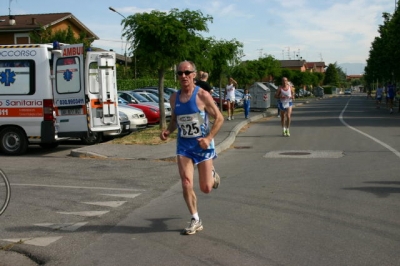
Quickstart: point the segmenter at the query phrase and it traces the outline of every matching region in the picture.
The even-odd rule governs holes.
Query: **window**
[[[60,94],[76,93],[81,91],[80,70],[80,62],[79,57],[67,57],[65,58],[61,58],[57,59],[56,74],[56,84],[57,82],[56,91]]]
[[[99,79],[98,63],[96,62],[91,62],[89,65],[89,92],[93,94],[98,94],[100,90],[99,91],[99,86],[98,77]]]
[[[17,44],[30,44],[30,38],[28,33],[16,33],[14,36],[14,43]]]
[[[35,64],[33,60],[0,60],[0,95],[30,95],[34,94],[35,90]]]

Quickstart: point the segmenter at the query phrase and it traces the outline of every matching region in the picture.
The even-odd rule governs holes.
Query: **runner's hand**
[[[209,147],[211,140],[207,138],[198,138],[198,142],[200,147],[203,149],[207,149]]]
[[[170,134],[169,130],[162,130],[162,132],[160,134],[160,139],[162,140],[166,140]]]

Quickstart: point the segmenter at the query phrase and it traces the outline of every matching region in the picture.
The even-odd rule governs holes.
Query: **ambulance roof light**
[[[53,41],[53,49],[59,50],[60,49],[60,45],[58,41]]]

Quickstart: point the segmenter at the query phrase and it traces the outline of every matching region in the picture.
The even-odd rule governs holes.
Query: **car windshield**
[[[150,94],[143,92],[138,92],[139,94],[150,101],[155,102],[156,102],[150,95]]]
[[[152,102],[141,95],[135,92],[130,92],[131,95],[135,98],[136,98],[137,101],[142,102]]]
[[[126,104],[126,105],[130,103],[124,99],[120,97],[118,97],[118,103],[121,104]]]
[[[159,98],[159,94],[158,91],[148,91],[151,93],[155,95]],[[169,100],[170,96],[171,95],[165,94],[164,93],[164,98],[167,100]]]
[[[159,102],[159,97],[154,94],[150,93],[149,93],[145,95],[149,96],[148,97],[152,98],[155,102]]]
[[[164,88],[164,92],[170,96],[175,92],[177,92],[177,90],[173,88]]]

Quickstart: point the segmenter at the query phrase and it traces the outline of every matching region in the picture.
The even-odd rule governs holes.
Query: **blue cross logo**
[[[10,69],[6,69],[6,70],[0,73],[0,82],[6,86],[11,86],[9,85],[15,82],[15,77],[16,75],[13,70],[12,72]]]
[[[64,72],[64,73],[63,75],[65,80],[68,81],[72,80],[73,76],[73,72],[68,69]]]

